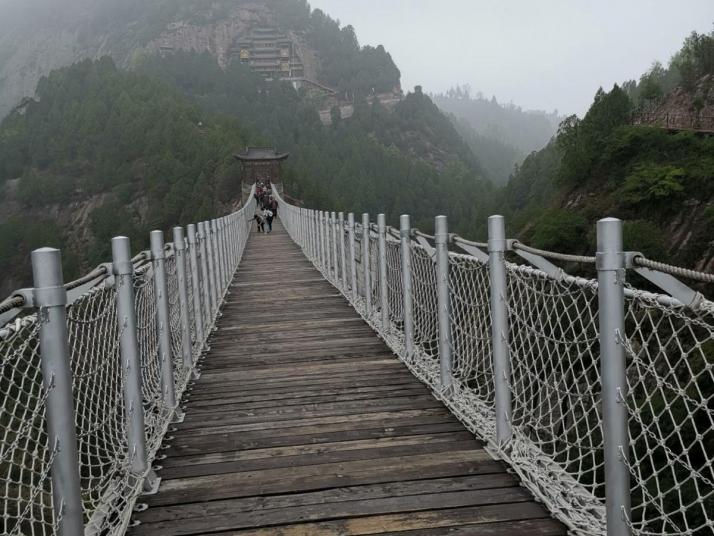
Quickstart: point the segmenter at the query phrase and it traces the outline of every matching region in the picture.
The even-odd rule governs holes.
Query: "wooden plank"
[[[320,276],[276,221],[273,234],[252,236],[223,308],[217,331],[210,335],[211,350],[202,360],[203,375],[189,386],[181,401],[188,414],[183,422],[174,424],[164,447],[159,494],[141,498],[151,507],[133,517],[141,523],[128,530],[129,536],[221,534],[279,534],[283,535],[384,534],[416,535],[455,534],[503,535],[524,534],[546,536],[566,533],[518,483],[501,462],[494,461],[455,417],[406,369],[335,288]]]
[[[281,430],[261,430],[239,434],[215,434],[187,437],[183,434],[177,435],[166,452],[169,456],[183,456],[208,453],[227,452],[238,450],[307,444],[317,444],[358,439],[393,437],[404,435],[460,431],[464,427],[453,418],[443,418],[435,422],[425,422],[419,419],[419,424],[412,424],[408,422],[392,421],[391,426],[379,427],[356,427],[350,422],[327,425],[286,428]]]
[[[342,519],[315,523],[304,523],[279,526],[279,536],[316,536],[388,534],[389,532],[422,529],[444,528],[455,526],[471,525],[475,534],[481,534],[482,526],[497,522],[527,519],[541,519],[548,516],[541,506],[534,503],[514,503],[433,510]],[[219,532],[212,533],[221,536],[235,535],[240,536],[275,536],[277,530],[273,527]]]
[[[216,515],[228,510],[242,512],[260,509],[271,509],[348,501],[401,496],[417,496],[424,493],[452,492],[511,487],[518,484],[511,474],[503,473],[493,473],[484,475],[399,481],[380,484],[369,484],[360,486],[336,488],[303,493],[227,499],[207,502],[201,501],[178,506],[167,506],[150,508],[137,517],[143,523],[152,523],[174,519],[178,520],[207,515]]]
[[[328,487],[338,487],[421,478],[444,477],[502,472],[504,466],[492,460],[484,450],[449,451],[436,456],[431,454],[395,457],[375,460],[364,460],[293,467],[289,472],[282,468],[173,479],[162,482],[160,494],[145,497],[148,505],[191,503],[199,496],[203,500],[214,500],[232,497],[241,497],[322,489]]]
[[[208,521],[212,530],[222,531],[261,526],[272,526],[288,524],[298,519],[303,523],[336,518],[346,519],[359,516],[408,512],[416,512],[438,508],[454,508],[467,506],[524,503],[530,499],[527,493],[519,487],[452,492],[420,493],[418,500],[412,495],[377,498],[363,498],[353,501],[331,502],[311,505],[287,507],[267,510],[259,509],[243,512],[225,510],[219,514],[199,516],[195,518],[183,519],[179,522],[173,521],[151,523],[146,528],[149,532],[137,531],[137,534],[168,535],[189,535],[202,530]]]

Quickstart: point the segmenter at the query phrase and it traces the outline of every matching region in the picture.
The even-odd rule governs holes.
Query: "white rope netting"
[[[343,233],[346,254],[345,277],[328,277],[420,380],[425,381],[463,423],[483,441],[494,455],[504,459],[536,496],[577,535],[605,535],[603,416],[602,412],[597,281],[549,274],[529,266],[506,263],[507,284],[505,300],[508,320],[512,439],[500,445],[495,440],[495,393],[492,354],[489,265],[473,256],[449,252],[449,342],[452,360],[452,385],[442,391],[439,378],[438,306],[434,250],[409,239],[414,351],[407,354],[404,329],[404,289],[401,244],[389,232],[385,237],[388,326],[381,321],[377,235],[370,233],[371,312],[367,312],[364,288],[361,225],[356,224],[355,263],[357,270],[357,300],[352,300],[349,233]],[[714,302],[703,300],[695,311],[666,296],[644,292],[628,287],[625,308],[626,322],[622,342],[626,350],[628,391],[629,464],[632,503],[630,525],[635,536],[706,535],[714,533]],[[281,217],[289,233],[322,272],[327,273],[312,245],[321,223],[305,224],[314,214],[281,202]]]
[[[67,305],[67,326],[82,502],[86,535],[124,535],[136,499],[143,491],[145,474],[136,474],[131,471],[134,452],[128,445],[124,406],[125,374],[121,367],[120,337],[125,326],[117,320],[117,290],[110,280],[105,280]],[[39,342],[40,323],[32,313],[0,328],[0,505],[0,534],[14,536],[47,536],[57,534],[62,508],[53,506],[51,470],[57,447],[48,445],[46,427],[46,406],[48,393],[44,390]],[[157,297],[154,267],[150,261],[137,266],[133,282],[137,329],[136,333],[141,364],[142,395],[148,463],[156,458],[166,432],[176,413],[176,408],[168,406],[162,382]],[[164,262],[169,306],[169,325],[176,400],[180,400],[207,342],[198,338],[195,327],[197,320],[206,326],[205,337],[210,335],[218,311],[204,312],[198,320],[193,302],[193,278],[203,282],[202,272],[194,274],[188,261],[192,250],[186,249],[186,287],[188,298],[185,309],[181,307],[179,273],[176,253],[167,248],[168,253]],[[237,269],[251,229],[254,202],[252,198],[246,207],[230,216],[228,230],[234,242],[224,263],[231,275]],[[188,320],[193,367],[183,360],[183,320]],[[224,296],[228,285],[221,280],[217,295]]]

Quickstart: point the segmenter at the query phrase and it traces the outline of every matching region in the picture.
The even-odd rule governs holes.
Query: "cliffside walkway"
[[[566,531],[506,470],[505,464],[493,460],[468,431],[394,355],[332,285],[325,280],[276,221],[272,235],[251,233],[241,264],[229,291],[198,380],[187,390],[184,422],[175,425],[159,474],[163,479],[158,493],[140,498],[150,508],[134,515],[135,526],[127,533],[133,536],[192,535],[204,534],[303,535],[403,534],[556,535]]]

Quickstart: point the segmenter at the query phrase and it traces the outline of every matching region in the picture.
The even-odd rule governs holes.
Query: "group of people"
[[[269,184],[267,187],[262,181],[256,185],[256,190],[254,195],[256,200],[256,206],[254,218],[257,224],[258,232],[270,233],[272,230],[272,222],[277,215],[278,207],[278,202],[273,196]]]

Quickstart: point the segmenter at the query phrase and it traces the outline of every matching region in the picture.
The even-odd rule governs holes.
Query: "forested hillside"
[[[651,256],[709,270],[714,266],[714,136],[687,131],[671,131],[655,126],[634,126],[630,124],[631,111],[644,106],[652,106],[675,90],[690,95],[691,108],[686,112],[694,114],[714,104],[714,33],[707,35],[692,34],[666,69],[657,64],[637,82],[627,82],[621,87],[616,85],[609,91],[598,90],[591,108],[582,119],[572,116],[562,121],[556,139],[541,151],[532,154],[528,157],[505,189],[503,207],[509,216],[511,230],[537,246],[571,252],[594,252],[594,222],[605,214],[626,219],[625,229],[626,247],[643,251]]]
[[[54,73],[39,84],[36,98],[6,118],[0,125],[0,177],[2,217],[0,221],[0,272],[5,278],[27,283],[27,266],[30,250],[41,245],[63,246],[65,265],[69,277],[109,257],[109,238],[123,233],[135,239],[136,247],[145,247],[148,230],[212,216],[235,202],[239,190],[231,154],[236,147],[260,140],[247,126],[234,119],[208,114],[165,84],[141,75],[118,70],[110,58],[96,62],[86,61]]]
[[[509,233],[537,246],[571,252],[594,251],[594,221],[606,214],[625,218],[628,247],[665,260],[712,269],[714,137],[629,124],[632,110],[666,105],[674,91],[685,93],[693,111],[706,111],[714,102],[712,80],[713,35],[692,35],[666,68],[656,65],[638,81],[598,93],[584,118],[567,117],[550,143],[555,115],[526,113],[458,90],[432,99],[418,87],[389,109],[367,95],[399,86],[399,71],[384,48],[360,47],[350,26],[343,27],[320,11],[311,11],[304,0],[214,2],[151,0],[141,9],[142,2],[103,0],[97,3],[77,2],[69,13],[81,14],[73,28],[103,28],[107,20],[126,22],[124,38],[116,27],[107,35],[133,54],[126,65],[105,57],[61,69],[40,80],[34,99],[27,99],[0,123],[0,289],[4,292],[27,283],[29,250],[43,244],[63,246],[68,277],[75,276],[109,257],[109,237],[128,233],[143,248],[149,230],[207,217],[230,209],[239,198],[239,169],[232,154],[247,145],[271,145],[292,154],[283,168],[286,191],[312,207],[387,215],[393,225],[400,213],[411,213],[414,225],[430,231],[435,214],[448,213],[451,231],[477,239],[485,239],[487,215],[500,211],[507,215]],[[235,6],[266,17],[298,36],[316,55],[319,75],[353,100],[354,114],[347,120],[334,113],[331,126],[319,121],[320,98],[287,82],[265,80],[239,61],[229,61],[215,50],[174,50],[158,54],[135,44],[150,42],[172,19],[216,29],[227,18],[235,25],[247,15]],[[504,188],[493,187],[490,178],[502,179],[534,144],[547,144],[542,150],[530,152]],[[446,117],[436,106],[445,102],[480,119],[476,126],[467,118]],[[77,33],[90,42],[97,34]]]
[[[457,86],[444,93],[431,96],[438,107],[451,115],[457,128],[496,183],[505,185],[515,165],[521,163],[527,154],[544,147],[555,133],[561,119],[556,112],[528,111],[512,104],[506,105],[498,102],[496,98],[487,99],[480,93],[473,97],[469,86]]]
[[[419,89],[409,94],[390,112],[376,100],[371,104],[357,99],[354,116],[347,120],[335,120],[331,126],[323,126],[310,99],[293,90],[289,85],[264,82],[239,63],[233,63],[224,72],[208,54],[179,53],[168,57],[152,57],[138,68],[180,89],[206,109],[246,120],[272,143],[292,154],[286,165],[285,183],[292,196],[302,198],[312,206],[375,213],[382,210],[394,218],[404,211],[410,211],[422,226],[431,226],[435,211],[450,211],[455,227],[464,232],[483,231],[485,220],[476,216],[492,203],[494,192],[474,155],[450,122]]]
[[[375,213],[384,211],[394,218],[403,212],[413,213],[417,226],[430,227],[434,212],[450,212],[455,229],[467,234],[481,232],[485,221],[480,217],[493,194],[490,183],[483,178],[477,162],[451,124],[421,92],[409,94],[392,113],[375,104],[358,103],[353,118],[324,127],[312,101],[283,82],[267,82],[238,62],[223,71],[209,54],[177,53],[166,58],[154,57],[145,61],[133,72],[119,70],[110,58],[84,62],[55,72],[38,85],[37,96],[0,123],[0,183],[3,187],[0,270],[15,286],[26,283],[29,250],[41,244],[63,245],[68,278],[107,258],[110,237],[127,233],[142,248],[150,229],[202,218],[227,209],[238,198],[239,170],[231,155],[247,144],[271,144],[293,153],[285,169],[286,189],[314,206]]]

